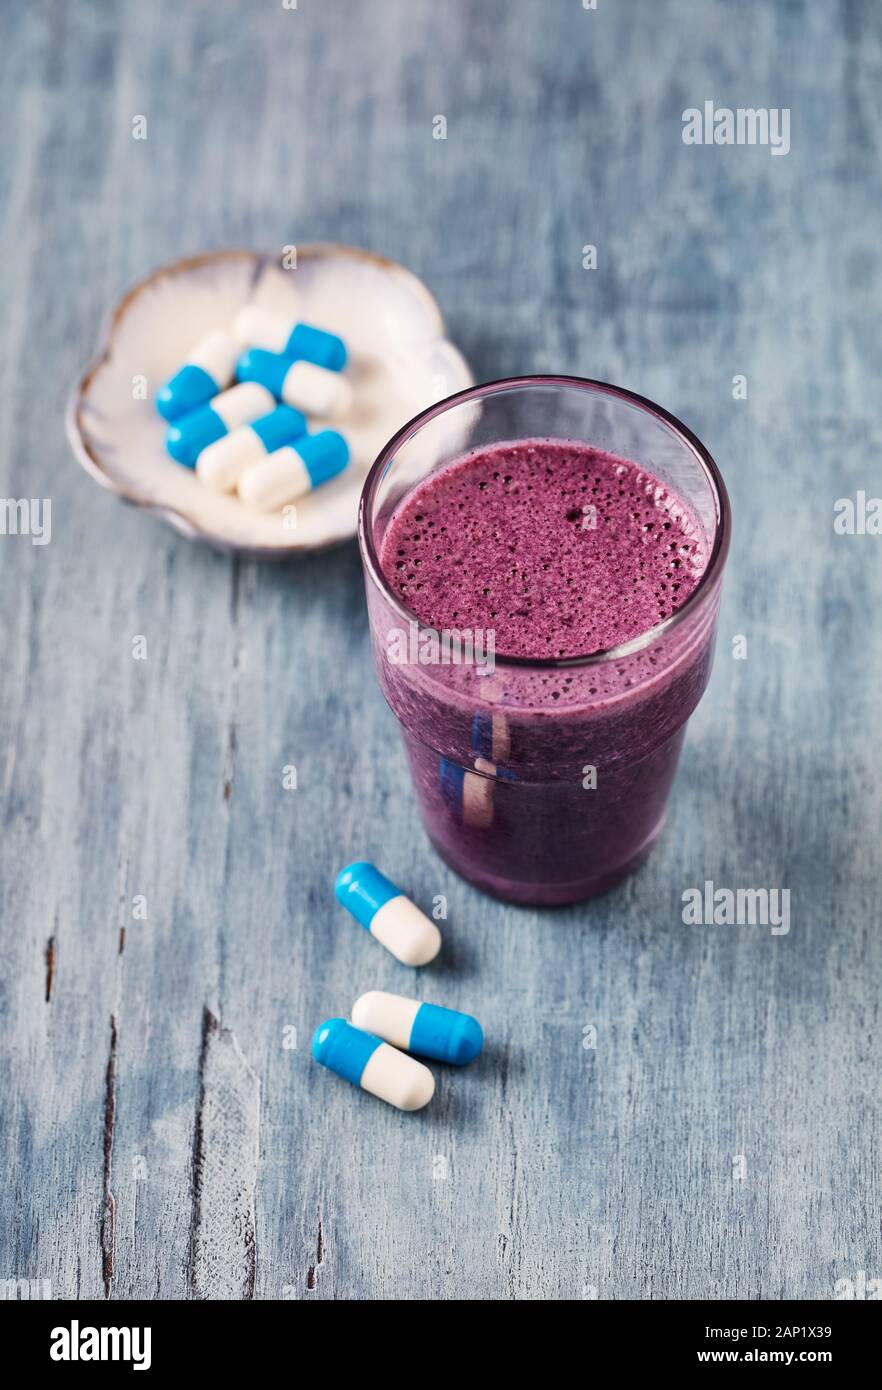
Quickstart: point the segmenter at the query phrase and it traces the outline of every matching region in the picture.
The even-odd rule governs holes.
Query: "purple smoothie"
[[[614,455],[578,444],[528,441],[481,450],[433,475],[411,493],[387,530],[379,560],[393,592],[424,622],[435,628],[495,629],[497,654],[529,658],[558,658],[588,655],[623,644],[656,626],[684,603],[697,584],[705,565],[699,527],[685,505],[652,476]]]
[[[705,688],[711,663],[716,605],[645,643],[636,640],[670,618],[694,592],[708,561],[703,528],[684,501],[644,468],[586,444],[532,438],[478,449],[433,473],[405,496],[386,526],[378,554],[382,573],[400,604],[432,630],[494,631],[496,664],[493,674],[480,674],[474,665],[446,667],[392,662],[381,645],[396,617],[369,595],[378,669],[385,696],[400,720],[424,822],[439,853],[459,872],[490,892],[524,903],[568,903],[609,888],[640,862],[659,833],[688,718]],[[611,659],[597,655],[630,643],[637,647]]]

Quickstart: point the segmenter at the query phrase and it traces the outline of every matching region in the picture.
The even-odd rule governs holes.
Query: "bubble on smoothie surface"
[[[408,495],[390,523],[381,547],[380,564],[394,592],[419,619],[435,628],[495,630],[496,653],[519,657],[548,658],[587,655],[624,643],[651,629],[681,607],[698,583],[707,561],[701,527],[687,505],[654,476],[631,462],[587,445],[537,440],[478,449],[428,478]]]

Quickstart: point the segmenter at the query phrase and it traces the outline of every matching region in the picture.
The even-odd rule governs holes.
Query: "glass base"
[[[492,897],[519,905],[541,907],[567,906],[601,895],[616,886],[639,867],[648,856],[660,834],[666,818],[664,813],[651,833],[639,848],[623,863],[598,875],[567,882],[532,883],[501,878],[483,871],[474,861],[461,859],[430,836],[431,843],[444,862],[461,877]]]

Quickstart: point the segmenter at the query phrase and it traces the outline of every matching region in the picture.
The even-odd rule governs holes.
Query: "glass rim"
[[[599,380],[568,375],[532,374],[482,382],[435,402],[405,423],[383,447],[366,476],[359,503],[358,535],[365,571],[393,609],[409,624],[429,633],[437,630],[404,605],[385,579],[368,520],[379,484],[393,456],[427,424],[457,406],[494,395],[539,386],[555,386],[598,393],[631,404],[664,424],[697,460],[711,486],[716,505],[716,525],[710,558],[695,589],[683,605],[667,618],[627,642],[582,656],[533,658],[494,654],[495,665],[553,670],[596,665],[625,658],[655,643],[701,606],[701,602],[721,572],[728,553],[731,531],[731,509],[724,480],[711,454],[693,432],[676,417],[656,403],[625,388]]]

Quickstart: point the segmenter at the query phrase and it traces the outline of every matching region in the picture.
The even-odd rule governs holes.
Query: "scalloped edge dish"
[[[243,557],[279,560],[336,546],[355,537],[361,487],[374,459],[395,432],[429,405],[474,384],[466,359],[446,336],[440,308],[423,281],[397,262],[358,248],[334,243],[312,243],[296,247],[296,269],[284,269],[280,257],[244,250],[224,250],[183,258],[152,272],[126,292],[103,321],[97,353],[72,390],[66,412],[66,432],[76,459],[93,479],[122,500],[153,513],[185,537]],[[164,424],[152,404],[158,387],[176,370],[193,344],[212,329],[225,327],[239,308],[249,301],[340,334],[349,347],[355,403],[346,417],[330,422],[350,440],[352,459],[344,474],[310,494],[293,509],[267,516],[250,512],[236,497],[215,495],[190,471],[171,461],[164,449]]]

